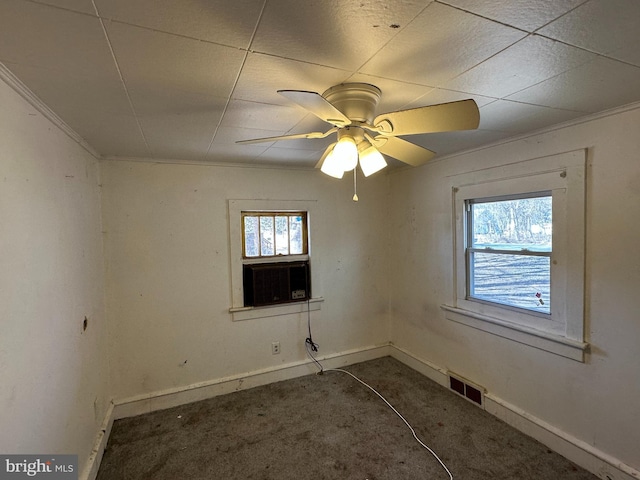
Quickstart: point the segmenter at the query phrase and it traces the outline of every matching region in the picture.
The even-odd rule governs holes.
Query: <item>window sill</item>
[[[440,305],[445,312],[445,317],[449,320],[527,345],[584,363],[584,353],[588,349],[589,344],[519,325],[495,318],[448,305]]]
[[[262,318],[292,314],[303,313],[309,311],[321,310],[321,305],[324,301],[324,297],[317,297],[307,301],[259,307],[238,307],[230,308],[229,312],[232,316],[232,321],[238,321]]]

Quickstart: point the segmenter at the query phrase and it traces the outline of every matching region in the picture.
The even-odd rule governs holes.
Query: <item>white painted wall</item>
[[[19,96],[5,82],[0,82],[0,224],[0,453],[78,454],[81,469],[88,458],[109,403],[107,339],[104,311],[103,262],[98,164],[95,159]],[[89,327],[83,332],[82,323],[86,315]]]
[[[388,218],[387,177],[383,175],[359,181],[359,203],[351,202],[353,181],[331,179],[317,171],[115,161],[101,163],[103,190],[103,211],[105,236],[107,312],[111,333],[110,343],[113,395],[120,400],[306,360],[304,341],[307,335],[307,314],[297,314],[233,322],[231,318],[230,253],[227,203],[229,199],[317,200],[311,223],[311,268],[321,283],[312,285],[314,296],[322,295],[325,299],[319,312],[312,312],[314,340],[319,343],[321,356],[386,343],[388,339],[388,308],[386,248],[388,240]],[[272,341],[281,342],[281,355],[271,355]]]
[[[434,162],[419,169],[405,170],[390,176],[393,219],[391,291],[392,342],[420,358],[454,371],[487,388],[490,393],[637,469],[640,465],[640,356],[638,352],[640,329],[638,294],[640,287],[640,256],[637,249],[640,236],[640,107],[568,127]],[[588,166],[586,286],[587,340],[592,345],[586,363],[580,363],[446,320],[440,307],[452,296],[452,216],[451,193],[447,188],[447,176],[587,147],[592,148]]]

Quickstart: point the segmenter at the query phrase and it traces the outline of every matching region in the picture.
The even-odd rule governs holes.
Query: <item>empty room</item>
[[[258,479],[640,479],[640,310],[635,297],[640,290],[640,1],[631,0],[0,0],[0,479]]]

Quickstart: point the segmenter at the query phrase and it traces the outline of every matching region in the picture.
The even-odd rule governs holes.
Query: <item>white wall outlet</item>
[[[272,342],[271,350],[273,355],[281,353],[280,352],[280,342]]]

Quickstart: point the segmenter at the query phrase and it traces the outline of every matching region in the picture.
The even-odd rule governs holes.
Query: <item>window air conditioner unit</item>
[[[254,264],[243,265],[244,306],[261,306],[302,301],[310,299],[310,278],[308,262],[289,262]]]

